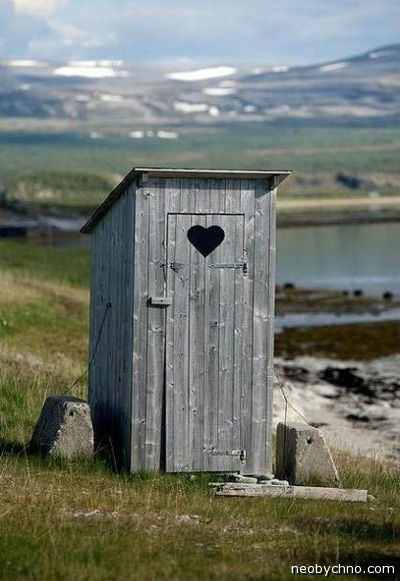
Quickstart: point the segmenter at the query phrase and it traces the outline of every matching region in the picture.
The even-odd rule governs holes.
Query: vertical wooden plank
[[[96,280],[92,281],[96,303],[93,321],[91,327],[91,346],[90,356],[93,360],[90,377],[89,400],[91,407],[93,404],[93,414],[97,445],[102,447],[109,445],[111,436],[109,428],[112,417],[112,411],[106,373],[103,368],[103,362],[107,360],[108,355],[109,311],[102,327],[109,298],[109,282],[107,266],[109,257],[108,222],[106,218],[96,227],[94,254]]]
[[[137,183],[133,182],[124,195],[124,204],[120,206],[121,222],[123,226],[121,233],[121,286],[120,290],[121,300],[121,308],[119,329],[120,333],[120,372],[122,376],[120,387],[121,409],[126,456],[125,469],[132,470],[132,376],[133,346],[133,278],[134,274],[133,253],[134,231],[135,218],[134,211],[134,197]]]
[[[219,378],[218,401],[218,442],[217,447],[220,452],[231,453],[233,449],[233,422],[232,413],[233,405],[234,323],[234,290],[235,268],[220,268],[219,273],[219,311],[218,315],[219,337],[218,349],[219,353]],[[216,252],[215,260],[219,263],[236,263],[235,248],[235,229],[237,216],[214,216],[214,223],[218,217],[217,223],[224,229],[225,237],[223,242]],[[219,463],[222,470],[230,470],[237,465],[237,458],[221,454]]]
[[[101,246],[102,258],[102,289],[103,297],[102,306],[103,314],[105,313],[106,305],[110,302],[109,287],[109,275],[110,245],[109,232],[110,228],[109,224],[110,220],[110,216],[106,215],[103,220],[102,225],[102,242]],[[101,375],[102,389],[105,394],[104,403],[102,410],[104,414],[105,424],[107,427],[104,433],[104,444],[109,452],[111,447],[112,435],[112,406],[109,382],[109,368],[107,364],[107,369],[102,369],[103,373]],[[103,344],[102,357],[108,363],[109,351],[109,338],[111,314],[111,309],[110,307],[102,331],[101,339]],[[99,333],[100,329],[101,320],[99,321]]]
[[[122,453],[119,435],[119,420],[115,389],[116,385],[115,337],[115,331],[117,324],[118,306],[116,302],[116,288],[115,288],[117,276],[116,251],[116,204],[108,211],[108,236],[109,244],[108,265],[107,269],[108,273],[108,294],[111,305],[107,319],[108,351],[107,381],[109,393],[109,402],[112,420],[110,424],[111,428],[111,437],[113,461],[119,466]]]
[[[219,403],[218,399],[220,375],[219,370],[219,327],[220,273],[217,269],[208,268],[208,266],[215,258],[213,253],[206,258],[205,268],[205,287],[207,295],[205,301],[204,315],[206,336],[205,343],[207,345],[205,362],[204,363],[206,371],[204,386],[204,413],[205,417],[204,432],[204,446],[205,452],[204,465],[206,471],[217,471],[223,463],[223,456],[212,455],[212,449],[218,446],[218,417]],[[226,180],[216,179],[209,179],[209,199],[211,214],[207,220],[207,225],[217,224],[217,214],[223,214],[225,206]]]
[[[101,399],[107,395],[102,393],[102,387],[99,381],[101,360],[100,355],[103,344],[98,344],[97,338],[99,321],[101,320],[101,274],[102,268],[101,261],[102,257],[101,248],[101,231],[102,227],[100,223],[91,234],[91,280],[90,303],[89,347],[89,360],[88,397],[93,418],[93,422],[95,433],[95,441],[96,447],[100,445],[101,409]]]
[[[172,338],[173,347],[168,353],[168,369],[169,381],[167,399],[167,471],[189,471],[191,441],[189,431],[189,327],[188,322],[189,300],[189,282],[190,252],[186,234],[190,224],[191,216],[169,215],[169,236],[168,259],[172,264],[168,269],[168,288],[173,300],[173,318],[168,320],[169,327],[168,332],[170,350]],[[175,233],[175,241],[171,244],[171,236]]]
[[[169,178],[165,180],[165,214],[180,212],[181,210],[181,178]]]
[[[189,242],[190,256],[190,298],[189,302],[190,356],[189,370],[190,420],[189,430],[192,435],[191,454],[192,471],[201,471],[205,470],[204,435],[205,414],[204,405],[204,394],[206,387],[206,379],[208,372],[206,352],[207,348],[205,325],[206,307],[206,271],[205,264],[206,260]],[[197,178],[193,180],[194,185],[195,203],[194,210],[197,214],[192,216],[191,225],[199,225],[206,226],[205,214],[211,213],[209,179]]]
[[[243,382],[245,379],[243,375],[243,363],[242,359],[243,349],[243,316],[242,318],[244,299],[244,285],[247,275],[246,271],[235,271],[234,290],[234,315],[233,358],[233,378],[232,413],[233,423],[232,448],[236,450],[242,450],[243,430],[243,419],[241,416],[241,397],[243,390]],[[236,221],[235,230],[235,257],[238,262],[244,262],[244,216],[240,215]],[[240,203],[240,190],[238,196]],[[243,468],[242,463],[239,468]]]
[[[148,304],[148,323],[147,370],[146,413],[146,455],[145,462],[146,470],[155,470],[160,468],[162,416],[164,391],[164,345],[166,309]],[[149,218],[148,241],[149,254],[148,261],[148,290],[149,296],[166,296],[165,267],[165,209],[165,185],[163,181],[155,180],[151,186],[149,200]]]
[[[174,449],[173,445],[174,425],[174,396],[175,388],[174,365],[174,358],[175,348],[174,341],[175,337],[174,332],[174,328],[176,312],[175,305],[175,279],[170,271],[170,264],[175,262],[176,250],[176,214],[167,215],[167,257],[166,255],[167,294],[171,299],[171,304],[167,311],[166,346],[166,362],[165,371],[166,377],[164,409],[165,409],[164,441],[165,451],[165,467],[167,471],[173,471],[174,461]],[[172,202],[173,198],[172,196],[169,201]]]
[[[193,180],[194,182],[195,206],[194,204],[193,212],[200,214],[206,214],[211,212],[210,202],[209,179],[204,179],[198,178]]]
[[[270,230],[270,205],[268,195],[266,195],[266,181],[256,182],[255,243],[255,262],[257,266],[254,278],[254,312],[253,343],[254,347],[253,364],[252,433],[253,464],[250,469],[255,472],[264,472],[269,471],[271,467],[267,464],[270,459],[267,458],[267,441],[268,437],[266,408],[268,399],[267,387],[268,379],[268,363],[267,358],[269,346],[268,331],[269,327],[269,319],[273,315],[268,309],[270,303],[269,296],[270,290],[269,286]]]
[[[195,210],[196,199],[195,195],[194,180],[191,178],[182,178],[180,182],[180,212],[185,213],[194,212]]]
[[[225,214],[235,214],[240,213],[240,193],[241,189],[240,186],[241,180],[236,179],[232,178],[227,178],[226,181],[225,209]]]
[[[204,471],[204,407],[205,371],[205,352],[206,348],[204,328],[205,324],[204,316],[205,302],[205,257],[192,246],[187,239],[190,256],[189,287],[189,318],[188,322],[189,334],[189,422],[188,431],[191,436],[190,459],[192,471]],[[191,215],[190,226],[199,225],[206,227],[206,216],[203,214]]]
[[[244,230],[245,239],[244,244],[244,259],[247,265],[247,274],[243,281],[242,333],[242,375],[240,415],[242,419],[242,439],[240,448],[246,451],[247,457],[245,470],[248,471],[252,461],[251,457],[252,453],[252,393],[253,385],[252,381],[253,371],[253,313],[254,291],[254,280],[255,272],[254,249],[255,223],[254,219],[255,203],[255,195],[254,182],[250,180],[241,180],[241,210],[244,215],[244,219],[245,223]]]
[[[267,195],[269,207],[269,242],[268,246],[269,252],[268,285],[268,302],[267,307],[268,311],[267,338],[267,396],[266,411],[267,423],[266,428],[267,432],[266,436],[267,440],[267,458],[266,460],[268,469],[271,465],[273,456],[272,443],[273,401],[274,369],[274,330],[275,306],[276,262],[276,189],[275,184],[269,184],[270,190]]]
[[[121,449],[118,454],[120,466],[130,469],[131,438],[130,421],[127,421],[127,416],[131,408],[131,379],[126,370],[125,358],[131,347],[124,339],[127,322],[127,311],[132,309],[132,303],[127,302],[130,293],[125,294],[126,278],[131,275],[126,267],[127,218],[129,218],[128,210],[129,206],[128,199],[129,195],[128,190],[121,197],[115,207],[115,220],[114,224],[115,240],[115,246],[114,261],[116,269],[113,287],[112,301],[114,306],[115,327],[113,329],[115,348],[114,383],[116,412],[118,420],[118,438]]]
[[[145,470],[144,449],[145,451],[146,421],[145,417],[147,373],[147,322],[148,311],[147,307],[148,289],[148,235],[149,223],[148,200],[148,188],[137,188],[135,199],[135,220],[134,283],[134,311],[133,315],[134,323],[133,356],[133,391],[132,414],[132,462],[135,471]]]
[[[165,215],[166,225],[165,274],[167,282],[167,296],[171,298],[172,302],[166,313],[165,378],[164,396],[162,412],[163,416],[162,421],[162,427],[161,444],[163,448],[165,468],[168,471],[174,471],[174,454],[173,439],[175,427],[174,424],[174,400],[175,386],[174,367],[175,337],[174,328],[176,315],[175,300],[175,278],[169,264],[176,262],[176,241],[177,233],[176,216],[174,213],[179,212],[181,207],[181,182],[180,178],[165,179]]]

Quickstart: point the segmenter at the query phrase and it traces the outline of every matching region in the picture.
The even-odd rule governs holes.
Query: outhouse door
[[[175,213],[168,215],[167,250],[167,293],[172,302],[167,310],[166,353],[166,389],[165,436],[166,470],[171,472],[240,470],[244,466],[246,455],[244,447],[247,398],[245,392],[246,380],[242,363],[246,353],[243,329],[246,325],[246,314],[248,310],[245,288],[249,282],[244,245],[244,214],[197,214]]]

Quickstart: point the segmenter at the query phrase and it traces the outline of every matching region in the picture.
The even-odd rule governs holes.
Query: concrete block
[[[83,400],[70,396],[51,396],[46,399],[32,437],[31,444],[31,450],[47,455],[59,456],[67,458],[84,455],[92,455],[94,442],[93,429],[89,405]]]
[[[276,476],[280,479],[287,479],[291,485],[301,485],[312,479],[316,479],[326,484],[339,484],[340,480],[337,470],[324,437],[320,430],[305,424],[292,422],[287,424],[279,423],[277,427],[276,450]]]

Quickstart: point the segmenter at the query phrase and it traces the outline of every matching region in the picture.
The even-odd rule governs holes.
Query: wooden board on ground
[[[215,494],[219,496],[234,496],[257,497],[283,497],[343,501],[352,502],[367,502],[368,490],[331,488],[325,487],[271,485],[231,483],[225,483],[223,484],[217,484]]]

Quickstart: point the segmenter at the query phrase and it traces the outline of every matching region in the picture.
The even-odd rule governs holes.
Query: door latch
[[[213,456],[226,456],[237,457],[242,464],[246,464],[246,451],[244,450],[238,450],[226,451],[218,450],[213,447],[210,447],[212,448],[206,450],[206,453]]]

